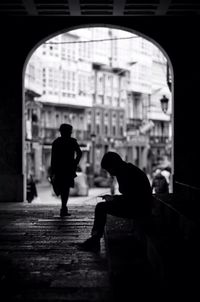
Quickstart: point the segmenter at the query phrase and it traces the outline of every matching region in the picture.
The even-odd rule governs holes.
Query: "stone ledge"
[[[111,282],[113,290],[114,301],[132,301],[137,297],[142,300],[143,299],[156,296],[152,291],[152,283],[157,282],[156,281],[152,273],[151,267],[147,259],[146,248],[142,242],[136,237],[135,230],[134,221],[130,219],[121,218],[108,215],[105,233],[105,239]]]
[[[105,233],[106,244],[111,278],[116,297],[123,296],[123,292],[128,292],[133,294],[132,287],[135,283],[138,294],[141,290],[140,280],[146,292],[153,294],[151,291],[151,284],[155,289],[155,283],[157,293],[164,291],[171,295],[174,291],[178,296],[180,292],[183,297],[192,291],[198,294],[198,289],[196,283],[196,278],[193,272],[199,270],[200,266],[199,251],[197,239],[199,236],[199,228],[194,228],[190,221],[167,205],[162,204],[161,208],[156,209],[153,213],[151,224],[142,231],[143,235],[138,234],[137,223],[135,226],[133,220],[129,219],[120,218],[108,215],[107,223]],[[131,276],[133,283],[130,283],[128,276]]]

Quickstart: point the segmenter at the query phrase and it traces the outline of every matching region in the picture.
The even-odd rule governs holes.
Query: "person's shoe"
[[[83,251],[87,251],[98,252],[100,251],[100,240],[98,239],[93,238],[95,237],[90,237],[90,238],[83,242],[78,244],[78,248]]]
[[[65,209],[61,208],[60,211],[60,217],[71,216],[71,214],[69,213],[67,208],[63,208]]]

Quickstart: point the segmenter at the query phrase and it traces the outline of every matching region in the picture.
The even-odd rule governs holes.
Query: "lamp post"
[[[171,113],[167,113],[168,110],[169,100],[164,94],[163,96],[160,100],[161,108],[164,113],[164,114],[168,115],[170,119],[169,118],[169,122],[171,122]],[[171,193],[171,189],[173,192],[173,183],[171,175],[170,177],[169,184],[169,189]],[[169,156],[169,153],[168,155],[170,158],[170,163],[173,159],[171,157],[171,151]],[[169,136],[170,138],[170,133]]]
[[[169,100],[164,94],[163,96],[160,100],[161,108],[164,114],[169,116],[169,122],[172,122],[172,114],[170,111],[168,114],[167,110],[168,111]],[[171,136],[170,134],[169,136]]]
[[[96,137],[95,133],[93,133],[91,134],[92,148],[92,172],[94,178],[95,170],[95,143]]]
[[[164,94],[163,96],[160,100],[161,108],[164,114],[169,115],[170,119],[171,122],[171,114],[168,114],[167,112],[168,110],[169,100]],[[164,131],[164,123],[162,120],[161,124],[162,132],[162,140],[164,137],[163,133]]]

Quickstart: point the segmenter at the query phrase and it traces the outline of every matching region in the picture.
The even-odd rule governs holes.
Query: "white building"
[[[164,134],[169,128],[169,117],[162,112],[160,105],[160,100],[165,90],[165,95],[171,100],[171,95],[166,82],[166,59],[157,47],[150,42],[132,33],[121,30],[103,27],[89,27],[75,30],[61,34],[47,41],[38,48],[34,55],[41,60],[40,66],[42,78],[42,94],[37,100],[44,104],[41,122],[43,128],[52,128],[57,129],[62,122],[70,122],[74,128],[76,136],[82,137],[82,141],[91,151],[92,145],[90,135],[95,133],[95,147],[98,157],[109,148],[114,148],[126,159],[136,164],[141,168],[147,165],[148,150],[151,146],[149,139],[149,130],[152,136],[157,136],[158,129],[164,124]],[[96,169],[100,168],[100,162],[95,161]],[[87,161],[92,161],[91,155],[88,155]],[[31,57],[29,66],[34,65]],[[24,87],[28,85],[26,79]],[[49,109],[52,105],[53,110]]]
[[[40,135],[39,131],[40,131],[39,125],[40,115],[40,103],[35,102],[35,98],[42,95],[42,79],[41,58],[34,53],[28,63],[26,68],[24,80],[25,109],[25,125],[26,125],[25,129],[26,157],[26,174],[28,175],[33,174],[36,180],[39,180],[41,176],[42,158],[42,150],[40,142]]]

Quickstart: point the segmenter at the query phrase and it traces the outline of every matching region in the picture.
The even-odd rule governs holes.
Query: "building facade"
[[[135,164],[141,168],[146,168],[150,174],[155,165],[162,162],[169,149],[170,143],[169,132],[170,116],[163,113],[160,106],[160,100],[164,90],[168,90],[166,79],[166,59],[159,49],[150,42],[134,34],[120,30],[100,27],[91,27],[71,31],[57,36],[47,41],[38,48],[34,54],[41,62],[40,67],[41,79],[40,84],[41,92],[33,97],[35,104],[39,105],[41,115],[39,120],[40,136],[38,140],[41,151],[40,179],[45,179],[50,163],[50,155],[51,143],[58,134],[59,125],[64,122],[71,123],[74,129],[73,135],[77,138],[84,152],[81,164],[84,171],[90,165],[94,174],[101,173],[100,163],[103,153],[109,150],[115,150],[126,160]],[[28,71],[34,62],[31,58],[27,66],[26,78],[28,78]],[[171,100],[169,89],[166,96]]]
[[[24,81],[25,105],[25,138],[26,158],[25,165],[26,175],[30,175],[34,176],[35,180],[41,180],[42,160],[42,152],[41,137],[40,128],[41,108],[41,104],[34,100],[42,95],[42,77],[41,62],[41,58],[34,53],[31,58],[27,66]]]

